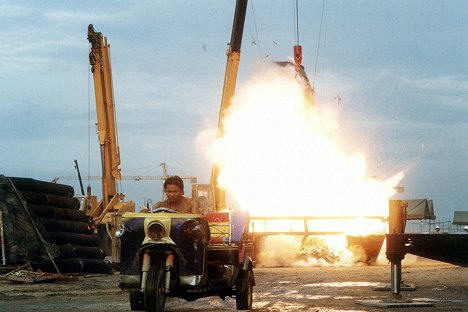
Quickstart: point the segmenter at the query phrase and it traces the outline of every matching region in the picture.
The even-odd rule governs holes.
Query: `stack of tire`
[[[86,215],[84,211],[80,210],[80,201],[74,197],[74,191],[73,187],[67,185],[36,180],[29,178],[9,177],[26,202],[33,218],[40,222],[47,232],[50,242],[56,244],[60,251],[60,256],[53,260],[62,274],[82,274],[95,273],[112,274],[112,269],[111,264],[104,260],[105,255],[99,244],[99,237],[92,232],[90,219]],[[40,266],[41,269],[48,272],[56,272],[55,268],[51,262]]]

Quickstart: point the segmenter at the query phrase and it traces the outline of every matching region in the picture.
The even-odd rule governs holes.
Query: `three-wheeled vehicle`
[[[121,279],[119,287],[129,291],[131,310],[164,311],[166,297],[177,297],[190,301],[209,296],[218,296],[224,300],[226,296],[235,297],[237,310],[249,310],[252,306],[252,296],[255,283],[253,272],[254,262],[252,258],[254,245],[249,236],[249,216],[247,212],[208,212],[204,214],[182,214],[166,208],[159,208],[150,213],[125,213],[115,235],[120,238],[121,247],[120,268]]]

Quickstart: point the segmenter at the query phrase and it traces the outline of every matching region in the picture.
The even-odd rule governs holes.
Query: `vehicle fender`
[[[244,259],[243,266],[242,264],[241,270],[248,271],[246,270],[251,271],[252,285],[254,286],[256,285],[255,280],[255,278],[253,272],[254,262],[250,256],[246,256]]]
[[[165,292],[168,293],[169,293],[170,289],[171,276],[171,272],[174,267],[174,255],[172,254],[168,254],[165,263],[165,287]]]
[[[158,252],[161,254],[176,254],[182,259],[185,261],[185,257],[184,256],[176,245],[168,244],[157,244],[153,243],[151,244],[147,244],[141,247],[138,252],[139,252],[140,258],[142,258],[145,253],[152,252]],[[173,267],[176,265],[173,260],[171,266]],[[160,264],[165,265],[165,261]]]
[[[241,270],[252,270],[254,266],[254,263],[251,257],[250,256],[246,256],[244,259],[244,260]]]
[[[148,253],[144,253],[143,256],[142,266],[141,270],[142,274],[141,280],[141,284],[140,286],[143,292],[144,293],[146,286],[146,281],[148,276],[148,272],[150,268],[151,262],[151,258],[149,254]]]
[[[168,251],[172,251],[178,248],[177,247],[175,244],[163,243],[148,243],[143,245],[138,249],[138,253],[142,254],[143,253],[149,251],[156,250],[164,252]]]

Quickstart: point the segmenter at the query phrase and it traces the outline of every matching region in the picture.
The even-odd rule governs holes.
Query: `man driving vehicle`
[[[180,213],[195,213],[200,214],[200,207],[199,203],[195,200],[184,196],[184,184],[182,179],[178,176],[170,176],[165,180],[164,185],[164,191],[168,199],[161,201],[157,202],[153,207],[153,209],[162,208],[168,208],[176,211]],[[149,209],[144,209],[139,212],[149,212]]]

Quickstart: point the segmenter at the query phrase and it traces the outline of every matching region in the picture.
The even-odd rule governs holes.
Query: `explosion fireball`
[[[322,231],[339,231],[355,235],[365,235],[375,233],[384,233],[385,227],[382,221],[388,215],[388,200],[395,192],[394,187],[404,177],[401,172],[383,181],[367,177],[367,167],[364,156],[357,153],[348,156],[339,145],[336,136],[337,122],[317,106],[305,99],[303,81],[297,78],[297,74],[292,66],[282,67],[270,64],[258,72],[243,86],[238,89],[224,120],[224,136],[216,141],[213,148],[215,161],[220,166],[219,185],[227,190],[233,202],[227,204],[237,209],[247,210],[252,217],[265,216],[274,216],[357,217],[350,219],[336,219],[310,220],[307,226],[309,230]],[[304,231],[304,221],[276,221],[255,224],[255,231]],[[341,253],[344,247],[341,242],[336,244]],[[382,218],[369,220],[369,216]]]

